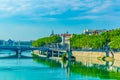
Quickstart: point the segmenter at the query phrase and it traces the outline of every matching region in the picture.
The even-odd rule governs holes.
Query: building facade
[[[61,34],[55,34],[53,30],[52,33],[49,35],[52,36],[57,35],[61,37],[62,39],[62,41],[59,45],[63,48],[67,48],[68,46],[69,44],[70,46],[70,39],[72,36],[73,35],[68,33],[68,32]]]
[[[10,39],[6,41],[4,40],[0,40],[0,46],[32,46],[32,41],[15,41]]]
[[[108,31],[104,29],[102,30],[91,30],[87,29],[82,32],[85,34],[90,35],[94,34],[97,35],[103,33],[101,32],[105,32]]]

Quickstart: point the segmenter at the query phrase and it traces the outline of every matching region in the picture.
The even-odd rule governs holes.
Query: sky
[[[80,34],[84,31],[82,30],[89,29],[113,29],[120,28],[120,0],[0,0],[0,39],[5,40],[11,39],[16,40],[36,40],[36,39],[48,36],[51,34],[51,33],[53,29],[55,33],[58,34],[69,32],[69,33],[74,34],[72,33]]]

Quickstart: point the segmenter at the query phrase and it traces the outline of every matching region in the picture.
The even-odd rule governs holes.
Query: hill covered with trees
[[[82,34],[73,34],[72,38],[70,39],[71,41],[71,47],[74,48],[91,48],[98,49],[102,48],[100,49],[104,48],[105,45],[109,45],[111,49],[120,49],[120,28],[118,28],[118,29],[106,31],[97,35],[93,34],[92,35]],[[41,38],[33,42],[32,45],[36,47],[42,47],[40,46],[50,45],[54,43],[54,44],[56,43],[60,43],[62,41],[61,36],[55,35],[53,36]]]
[[[111,30],[104,32],[98,35],[93,34],[93,35],[79,34],[73,34],[73,35],[71,39],[71,44],[73,48],[97,48],[95,49],[99,48],[103,48],[105,45],[109,45],[111,47],[109,48],[116,49],[120,49],[120,27],[119,29]]]
[[[46,45],[50,45],[56,43],[60,43],[62,40],[60,36],[56,35],[53,36],[41,38],[33,42],[32,45],[36,47],[41,47]]]

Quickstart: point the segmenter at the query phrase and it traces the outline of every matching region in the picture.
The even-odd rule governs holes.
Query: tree
[[[53,43],[60,43],[62,40],[60,36],[56,35],[54,36],[53,36],[41,38],[33,42],[32,45],[36,47],[39,47],[52,44]]]
[[[120,49],[120,28],[118,29],[112,30],[104,32],[98,35],[93,35],[95,34],[90,35],[80,34],[74,34],[72,38],[71,39],[71,44],[73,48],[103,48],[104,45],[108,45],[111,47],[109,48]]]

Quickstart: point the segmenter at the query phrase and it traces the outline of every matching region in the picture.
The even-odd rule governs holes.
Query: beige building
[[[62,40],[62,44],[70,44],[70,39],[72,36],[72,34],[68,34],[68,32],[64,34],[61,34]]]

